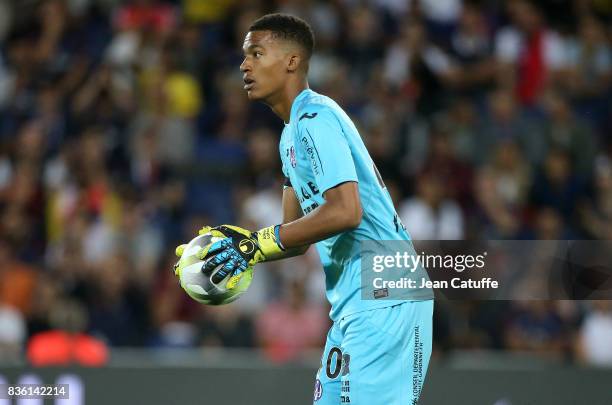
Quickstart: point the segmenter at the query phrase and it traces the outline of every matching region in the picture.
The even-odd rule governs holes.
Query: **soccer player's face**
[[[240,66],[245,84],[244,88],[250,100],[266,100],[279,91],[283,86],[287,73],[286,65],[287,61],[287,53],[283,41],[273,37],[271,31],[253,31],[246,34],[243,46],[244,60]]]

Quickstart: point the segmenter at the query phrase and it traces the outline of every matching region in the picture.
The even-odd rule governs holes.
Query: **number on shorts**
[[[332,347],[328,355],[327,359],[326,374],[328,378],[333,379],[337,378],[341,371],[342,355],[341,350],[337,347]],[[331,369],[332,361],[334,354],[336,354],[335,359],[335,365],[333,373]]]

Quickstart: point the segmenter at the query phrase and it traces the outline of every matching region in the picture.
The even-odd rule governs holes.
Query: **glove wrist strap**
[[[278,231],[279,225],[274,225],[262,229],[257,232],[257,241],[261,252],[265,258],[266,261],[280,259],[284,254],[284,248],[280,242],[278,238]]]
[[[285,249],[280,238],[280,229],[281,225],[280,224],[274,226],[274,232],[275,240],[279,247],[284,251]]]

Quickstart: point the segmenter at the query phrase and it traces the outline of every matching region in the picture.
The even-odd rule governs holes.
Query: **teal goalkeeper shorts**
[[[366,405],[416,405],[425,379],[431,354],[432,334],[433,300],[425,301],[409,301],[398,305],[359,312],[342,318],[333,324],[328,333],[327,340],[315,382],[313,405],[337,405],[341,404]]]

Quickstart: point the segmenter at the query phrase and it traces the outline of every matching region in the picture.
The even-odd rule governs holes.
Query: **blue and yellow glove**
[[[214,283],[218,283],[231,273],[231,277],[226,285],[228,289],[235,287],[246,270],[258,263],[283,258],[285,249],[280,242],[278,233],[280,225],[271,226],[254,232],[232,225],[223,225],[213,228],[203,228],[200,233],[210,232],[214,236],[224,238],[202,249],[197,255],[202,259],[208,257],[210,258],[203,268],[204,272],[214,270],[217,266],[222,265],[218,272],[211,278]]]
[[[179,263],[184,251],[188,245],[187,243],[179,245],[175,249],[175,254],[179,260],[174,266],[173,270],[175,275],[180,278],[180,270]],[[208,250],[212,244],[211,243],[196,253],[197,256],[202,260],[206,257]],[[213,228],[209,226],[205,226],[199,230],[198,234],[201,235],[211,232]],[[226,236],[215,230],[214,236],[225,238]]]

